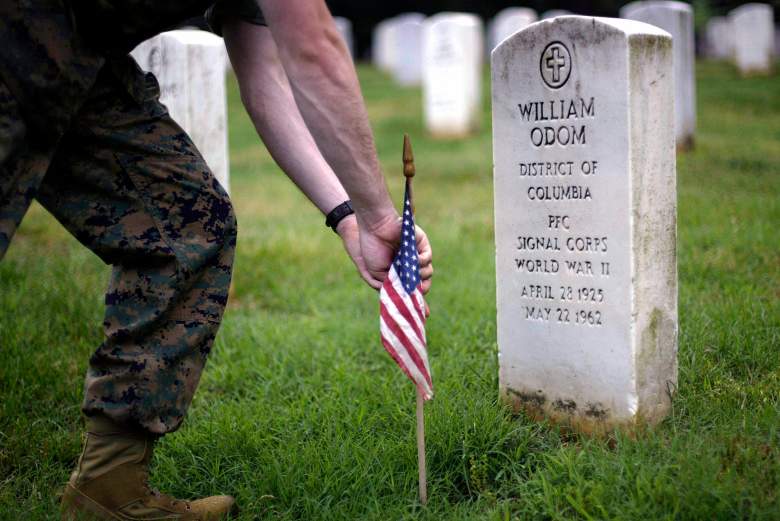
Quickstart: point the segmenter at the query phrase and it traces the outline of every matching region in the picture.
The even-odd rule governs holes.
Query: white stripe
[[[420,338],[412,326],[397,308],[395,304],[390,297],[384,290],[380,290],[380,300],[383,304],[393,320],[401,328],[403,332],[410,341],[413,347],[420,357],[429,374],[430,372],[426,347],[424,340]],[[410,309],[410,314],[415,315],[416,311]]]
[[[419,307],[424,315],[426,307],[424,297],[419,289],[420,288],[416,288],[412,295],[412,298],[416,299],[419,305]],[[422,329],[423,336],[423,340],[427,347],[427,339],[426,335],[425,328]]]
[[[424,324],[421,320],[408,293],[406,292],[394,267],[392,267],[389,274],[391,282],[396,292],[405,304],[413,318],[417,326],[423,335],[423,341],[425,341],[425,332]]]
[[[400,340],[395,336],[380,315],[380,333],[395,349],[397,354],[402,360],[405,366],[412,377],[412,379],[417,385],[423,389],[423,394],[427,397],[432,397],[432,391],[424,376],[419,370]]]

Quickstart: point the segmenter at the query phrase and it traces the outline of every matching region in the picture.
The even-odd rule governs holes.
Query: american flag
[[[433,398],[433,389],[428,360],[425,330],[425,303],[420,287],[421,281],[415,234],[415,228],[408,183],[405,192],[401,242],[388,274],[380,290],[380,331],[382,344],[404,372],[415,384],[425,400]]]

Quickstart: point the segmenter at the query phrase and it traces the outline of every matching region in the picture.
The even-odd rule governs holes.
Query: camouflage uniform
[[[0,56],[0,260],[34,197],[80,241],[114,269],[105,299],[104,342],[91,357],[85,385],[84,412],[89,415],[100,413],[119,423],[137,425],[160,435],[179,427],[190,403],[227,302],[236,237],[236,222],[230,200],[185,132],[172,120],[159,100],[159,87],[153,75],[143,73],[127,53],[135,44],[161,30],[168,24],[204,11],[210,2],[168,2],[161,0],[70,2],[63,0],[0,1],[0,36],[4,46]],[[83,10],[89,4],[89,13],[71,12],[71,4]],[[144,16],[128,16],[140,5]],[[158,20],[159,27],[150,26],[150,20]]]

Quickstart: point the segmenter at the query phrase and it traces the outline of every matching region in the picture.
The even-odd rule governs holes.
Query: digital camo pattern
[[[159,88],[153,76],[143,74],[128,56],[105,59],[80,48],[66,10],[52,1],[49,7],[63,16],[35,11],[38,16],[46,15],[47,24],[28,21],[29,12],[13,3],[0,7],[0,35],[10,43],[0,59],[0,256],[4,255],[14,231],[34,197],[81,242],[114,268],[106,297],[105,340],[91,358],[85,385],[84,412],[90,414],[101,413],[120,423],[136,424],[158,435],[179,427],[193,396],[227,302],[237,227],[230,200],[192,143],[159,102]],[[48,91],[54,96],[33,112],[35,96]],[[39,6],[48,2],[27,2]]]

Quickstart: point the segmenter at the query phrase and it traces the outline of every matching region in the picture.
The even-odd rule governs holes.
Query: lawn
[[[670,417],[655,429],[630,437],[619,433],[595,440],[515,416],[498,402],[489,96],[485,95],[483,131],[466,141],[436,142],[424,136],[419,89],[399,89],[373,69],[359,69],[382,163],[395,201],[401,201],[401,133],[408,132],[413,139],[418,175],[415,182],[418,222],[428,230],[434,247],[436,271],[428,332],[436,398],[426,406],[430,503],[418,505],[413,389],[378,342],[377,295],[360,283],[337,238],[272,162],[242,110],[234,80],[229,81],[231,184],[240,227],[232,297],[217,342],[184,428],[161,442],[154,461],[154,485],[185,498],[214,493],[235,493],[243,509],[242,519],[362,520],[715,519],[780,519],[780,77],[739,79],[731,66],[702,62],[698,67],[698,131],[695,151],[678,157],[680,318],[679,385]],[[41,207],[33,206],[0,267],[0,520],[55,519],[58,494],[79,454],[82,424],[79,414],[83,378],[90,353],[101,341],[102,300],[110,269],[68,235]]]

